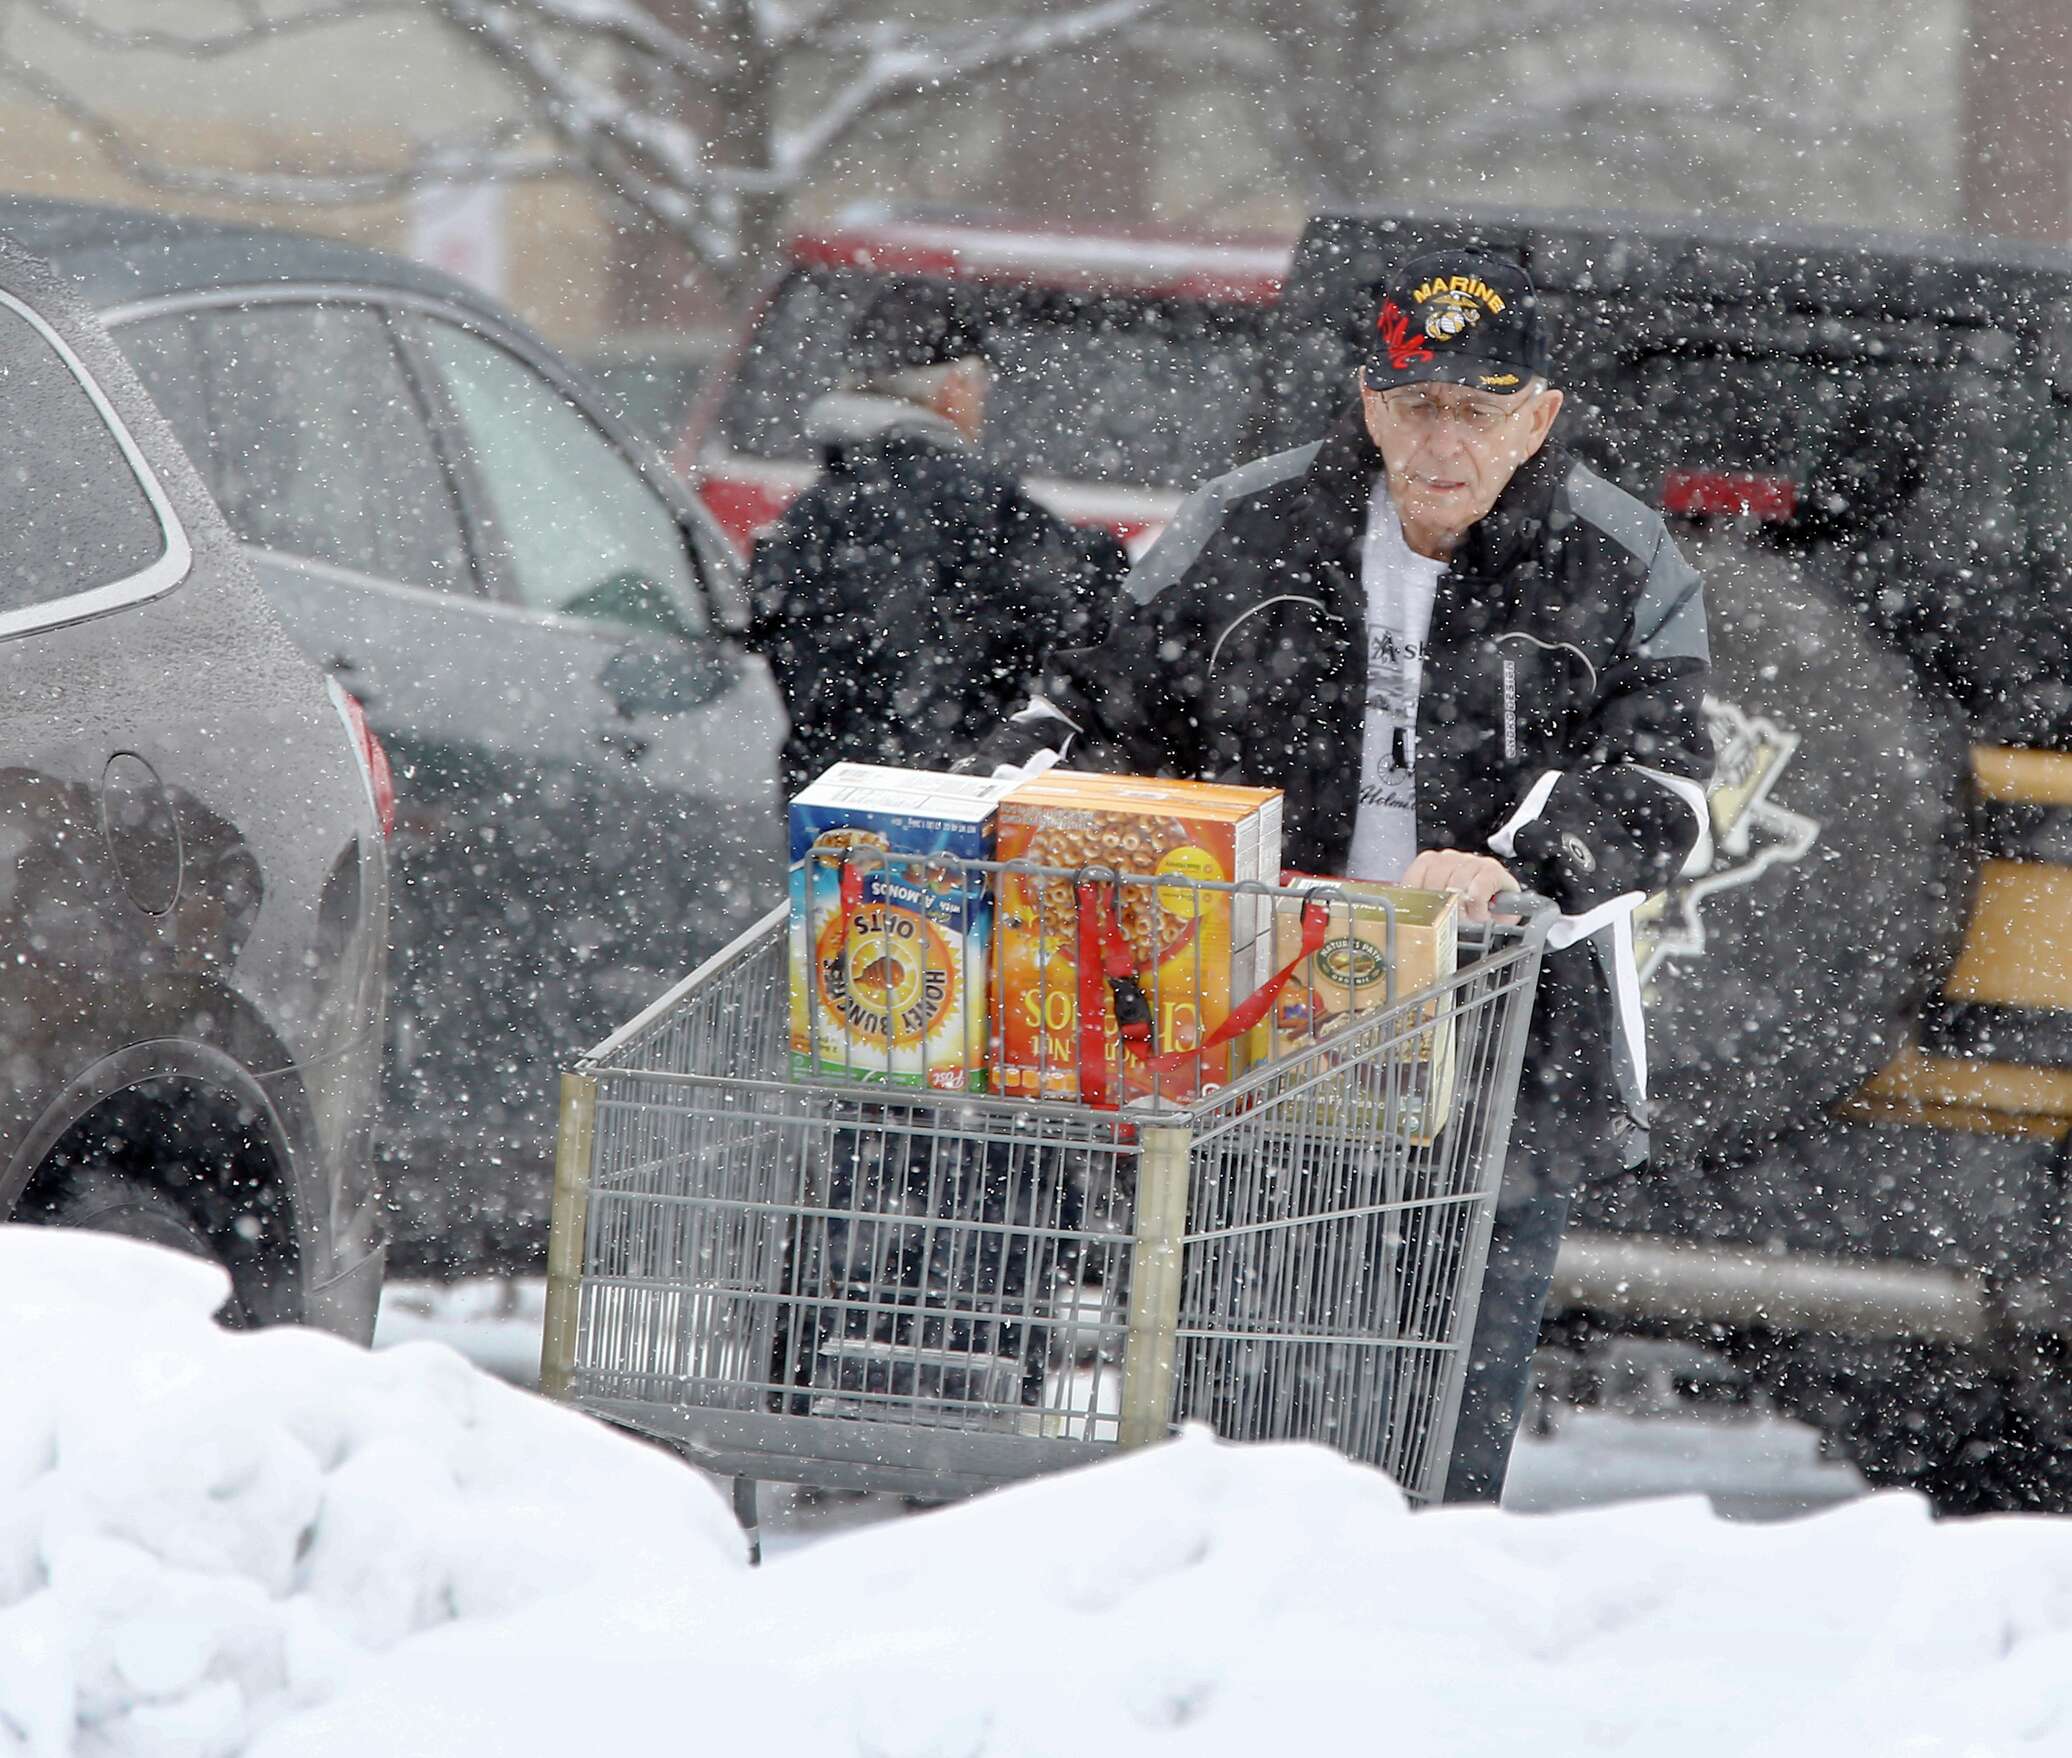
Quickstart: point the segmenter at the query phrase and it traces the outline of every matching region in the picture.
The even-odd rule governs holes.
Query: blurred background
[[[608,373],[628,400],[667,399],[698,375],[793,226],[819,224],[859,203],[1010,211],[1047,222],[1289,234],[1322,200],[1608,207],[2064,239],[2072,206],[2072,48],[2057,0],[1147,0],[889,7],[872,0],[7,0],[0,8],[0,185],[24,193],[155,206],[324,231],[426,258],[477,282]]]

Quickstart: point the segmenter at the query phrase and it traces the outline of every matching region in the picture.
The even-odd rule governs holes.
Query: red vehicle
[[[677,460],[731,536],[745,549],[812,477],[817,463],[804,418],[814,399],[839,386],[850,325],[871,295],[900,278],[952,277],[984,289],[996,376],[987,414],[987,452],[1063,518],[1110,528],[1134,549],[1155,535],[1185,492],[1231,464],[1240,419],[1292,247],[1288,239],[1217,239],[1177,233],[1069,232],[1001,221],[901,220],[846,223],[794,238],[788,267],[749,325],[730,371],[699,401]]]

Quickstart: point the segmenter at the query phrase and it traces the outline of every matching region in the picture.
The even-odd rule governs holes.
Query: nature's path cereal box
[[[1341,899],[1332,903],[1324,944],[1302,964],[1272,1011],[1274,1055],[1298,1052],[1347,1028],[1357,1017],[1388,1004],[1388,904],[1394,912],[1395,997],[1399,1000],[1453,976],[1457,967],[1458,896],[1454,893],[1351,880],[1326,880],[1288,872],[1282,884],[1298,892],[1315,885],[1334,886]],[[1454,1025],[1436,1001],[1425,1008],[1426,1028],[1391,1057],[1398,1069],[1380,1103],[1393,1106],[1401,1135],[1421,1144],[1433,1139],[1451,1107],[1455,1068]],[[1276,968],[1296,957],[1301,950],[1299,913],[1283,906],[1276,914]]]
[[[1111,990],[1104,976],[1083,983],[1078,902],[1072,881],[1003,873],[1000,883],[995,1011],[1002,1091],[1010,1095],[1124,1101],[1150,1093],[1180,1101],[1228,1080],[1236,1063],[1231,1044],[1189,1057],[1181,1070],[1155,1074],[1121,1051]],[[1278,873],[1281,796],[1274,791],[1053,770],[1014,789],[1000,805],[997,858],[1071,870],[1097,865],[1132,875],[1196,881],[1274,880]],[[1121,886],[1118,923],[1137,984],[1150,1008],[1155,1052],[1196,1050],[1255,984],[1269,950],[1269,900],[1198,892],[1177,884]],[[1111,1072],[1081,1093],[1081,1060]],[[1082,1033],[1082,994],[1097,999],[1101,1015]]]
[[[845,848],[916,857],[992,858],[996,804],[1006,785],[986,779],[840,763],[824,773],[792,802],[790,813],[791,1066],[794,1077],[828,1076],[948,1090],[983,1090],[988,1036],[987,977],[993,902],[985,878],[916,859],[854,864],[846,898],[839,856]]]

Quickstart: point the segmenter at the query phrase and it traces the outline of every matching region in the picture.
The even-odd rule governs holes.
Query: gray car
[[[120,1231],[218,1258],[232,1275],[231,1317],[250,1323],[300,1319],[363,1340],[371,1334],[384,1261],[369,1149],[379,1074],[387,887],[379,752],[347,699],[288,640],[202,483],[101,327],[43,266],[0,243],[0,800],[0,1218]]]
[[[763,667],[738,647],[737,563],[723,535],[601,393],[520,321],[458,282],[398,258],[304,235],[46,202],[0,201],[0,227],[31,243],[84,290],[203,473],[293,640],[360,699],[398,771],[391,1041],[380,1155],[391,1191],[397,1257],[418,1265],[525,1261],[544,1244],[557,1070],[748,920],[777,885],[779,701]]]

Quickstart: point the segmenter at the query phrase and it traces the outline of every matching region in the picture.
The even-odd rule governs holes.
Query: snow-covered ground
[[[0,1227],[0,1755],[300,1758],[678,1752],[914,1758],[1395,1750],[1460,1754],[1946,1754],[1951,1758],[2072,1750],[2072,1523],[2027,1518],[1935,1524],[1918,1499],[1878,1494],[1797,1521],[1723,1521],[1696,1495],[1528,1517],[1491,1510],[1410,1515],[1386,1480],[1315,1448],[1222,1446],[1200,1434],[1096,1469],[828,1537],[750,1571],[719,1496],[665,1454],[545,1404],[431,1343],[364,1352],[313,1333],[222,1334],[207,1319],[224,1286],[210,1267],[112,1238]]]

